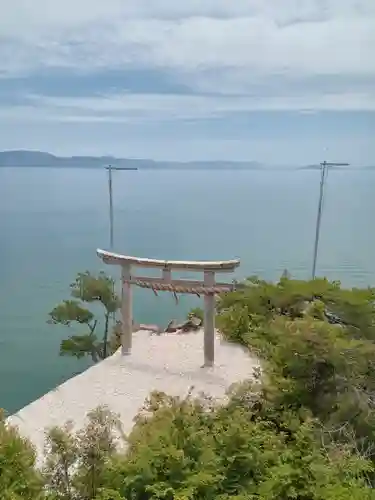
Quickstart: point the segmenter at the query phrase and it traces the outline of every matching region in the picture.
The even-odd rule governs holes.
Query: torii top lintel
[[[111,265],[129,265],[147,268],[160,268],[168,270],[210,271],[217,272],[233,272],[240,264],[240,260],[237,259],[224,261],[183,261],[163,260],[143,258],[128,256],[107,251],[101,249],[97,249],[97,255],[105,263]]]

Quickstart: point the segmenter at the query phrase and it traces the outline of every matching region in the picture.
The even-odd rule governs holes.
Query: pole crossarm
[[[348,166],[351,164],[347,163],[343,163],[331,162],[327,162],[325,161],[320,164],[323,168],[323,166],[329,167],[336,166]]]
[[[106,171],[107,170],[118,171],[136,171],[139,169],[136,167],[125,167],[117,166],[107,165],[109,166],[105,166]]]

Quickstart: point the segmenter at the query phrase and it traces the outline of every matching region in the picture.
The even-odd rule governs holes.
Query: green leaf
[[[55,324],[61,324],[66,326],[70,326],[72,322],[76,322],[80,324],[89,324],[93,320],[94,316],[92,312],[85,308],[83,308],[79,302],[74,300],[65,300],[60,304],[53,309],[49,314],[50,318],[48,323]]]
[[[60,347],[60,355],[63,356],[70,355],[68,356],[73,356],[79,359],[87,355],[93,357],[94,361],[100,356],[97,339],[94,335],[89,334],[85,335],[74,335],[69,337],[68,339],[62,340]]]
[[[101,302],[109,313],[114,313],[120,308],[120,300],[115,291],[115,285],[113,279],[102,272],[96,275],[91,274],[88,270],[84,273],[79,273],[74,283],[71,284],[71,293],[73,297],[89,303],[97,301]]]

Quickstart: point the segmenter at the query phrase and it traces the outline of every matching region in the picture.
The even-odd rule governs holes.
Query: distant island
[[[134,158],[119,158],[112,156],[58,156],[47,152],[26,150],[12,150],[8,151],[0,151],[0,167],[22,167],[71,168],[85,168],[89,169],[106,167],[110,165],[114,167],[126,168],[158,170],[260,170],[264,169],[291,170],[320,170],[320,164],[312,164],[299,166],[283,165],[272,165],[266,164],[256,161],[222,161],[218,160],[206,161],[158,161],[150,159]],[[349,169],[375,169],[375,166],[360,166],[355,165],[342,168]],[[331,167],[331,169],[341,169],[341,167]]]
[[[264,165],[255,161],[239,162],[241,161],[192,161],[188,162],[170,161],[156,161],[149,159],[118,158],[111,156],[76,156],[64,157],[58,156],[45,152],[21,150],[16,150],[12,151],[0,151],[0,167],[45,167],[68,168],[103,168],[107,166],[144,169],[152,169],[157,170],[166,169],[175,170],[179,169],[198,170],[210,169],[217,170],[225,170],[229,169],[246,170],[261,169]]]

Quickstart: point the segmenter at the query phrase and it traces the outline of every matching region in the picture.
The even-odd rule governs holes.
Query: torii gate
[[[233,272],[240,264],[240,260],[218,261],[169,261],[127,256],[97,249],[97,254],[105,264],[121,266],[122,272],[122,303],[121,307],[122,323],[122,333],[121,337],[122,355],[127,355],[131,354],[133,328],[132,297],[131,284],[156,291],[167,291],[175,293],[186,293],[198,295],[204,295],[204,367],[210,367],[214,366],[215,318],[215,295],[220,293],[234,291],[234,284],[216,282],[215,273],[222,273]],[[204,273],[204,281],[180,279],[172,279],[172,271],[180,270],[195,272],[200,271]],[[134,267],[161,269],[162,273],[161,277],[149,277],[133,276],[132,271]]]

